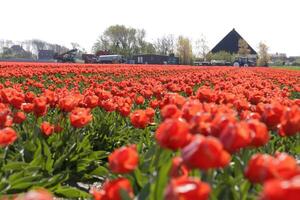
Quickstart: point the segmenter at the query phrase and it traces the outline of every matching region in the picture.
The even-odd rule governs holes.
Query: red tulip
[[[273,130],[277,128],[278,124],[279,124],[284,111],[284,107],[281,104],[277,103],[273,103],[275,104],[265,105],[262,115],[262,119],[264,123],[265,122],[269,129]]]
[[[129,106],[122,106],[119,110],[120,114],[124,117],[126,117],[130,115],[130,112],[131,110]]]
[[[165,191],[164,198],[166,200],[205,200],[209,199],[209,195],[211,191],[211,190],[210,186],[206,183],[200,181],[199,179],[187,177],[179,177],[181,178],[173,179],[171,180]]]
[[[276,170],[275,167],[274,159],[272,156],[265,154],[257,154],[253,156],[252,156],[248,163],[248,164],[245,170],[245,175],[251,182],[256,183],[262,183],[267,180],[274,178],[276,172],[274,171]]]
[[[42,126],[40,127],[43,134],[47,136],[50,136],[54,131],[54,126],[49,123],[50,122],[44,122],[40,125]]]
[[[203,105],[197,100],[192,100],[187,102],[183,105],[182,110],[182,117],[189,122],[190,122],[193,117],[198,113],[203,112]]]
[[[20,112],[16,112],[13,117],[13,122],[17,124],[21,124],[22,122],[26,120],[26,116],[23,112],[19,111]]]
[[[59,100],[59,107],[62,111],[66,112],[70,112],[77,106],[78,102],[75,98],[76,97],[74,97],[70,95],[70,96],[65,97]]]
[[[220,140],[226,150],[230,152],[234,152],[240,150],[238,149],[244,148],[250,145],[251,143],[251,139],[250,130],[247,124],[248,123],[242,122],[238,123],[231,123],[227,125],[220,135]]]
[[[33,104],[33,110],[36,116],[39,117],[40,117],[46,114],[47,110],[47,101],[46,97],[40,96],[42,97],[38,97],[34,99]]]
[[[161,147],[166,148],[173,150],[176,150],[184,147],[189,143],[191,138],[191,134],[189,132],[189,124],[183,120],[181,119],[168,119],[163,122],[160,125],[156,131],[155,137],[157,141]]]
[[[214,102],[216,98],[216,95],[211,89],[202,87],[198,89],[197,93],[197,97],[200,101],[201,102]]]
[[[263,187],[263,191],[262,191],[260,200],[298,200],[300,195],[300,175],[298,175],[288,180],[284,180],[274,179],[266,182]]]
[[[82,108],[76,107],[78,108],[73,109],[70,114],[70,122],[73,127],[77,128],[81,128],[85,126],[92,121],[92,115],[90,113],[90,109],[86,108]]]
[[[30,91],[26,93],[25,96],[25,102],[28,103],[32,103],[36,96],[33,92]]]
[[[100,191],[94,190],[91,191],[95,200],[122,200],[120,193],[121,191],[122,190],[128,193],[129,196],[131,197],[135,196],[133,194],[133,190],[130,183],[127,179],[123,178],[119,178],[114,180],[108,181],[103,185],[103,187]]]
[[[299,132],[300,132],[300,109],[298,106],[294,106],[291,108],[286,110],[283,115],[279,126],[279,132],[280,136],[290,136],[294,135]]]
[[[138,105],[144,104],[145,100],[143,96],[140,96],[135,99],[135,103]]]
[[[0,130],[0,147],[4,147],[9,145],[13,143],[15,143],[13,142],[17,139],[17,135],[16,133],[12,128],[8,127],[7,128],[1,129]]]
[[[146,115],[149,117],[150,121],[153,121],[153,119],[155,115],[155,110],[153,108],[149,107],[147,107],[145,111]]]
[[[4,104],[0,103],[0,128],[3,127],[5,127],[6,126],[8,121],[9,121],[9,116],[10,118],[11,111],[8,106],[7,106]]]
[[[187,177],[188,175],[188,171],[189,171],[187,166],[183,163],[183,159],[180,157],[174,157],[172,160],[172,164],[169,174],[172,178],[176,178],[184,176]]]
[[[84,100],[85,103],[88,108],[94,108],[98,106],[98,104],[99,98],[95,95],[91,95],[87,96]]]
[[[157,108],[159,104],[157,100],[156,99],[151,101],[150,101],[149,105],[150,103],[150,105],[153,109]]]
[[[161,115],[163,119],[174,118],[179,118],[181,116],[181,112],[175,104],[169,104],[165,106],[164,106],[161,111]]]
[[[23,103],[21,106],[21,108],[25,113],[29,113],[33,111],[34,109],[34,104],[30,103]]]
[[[278,151],[275,155],[275,159],[274,161],[276,172],[276,177],[278,178],[287,179],[293,176],[299,172],[300,168],[297,163],[296,159],[286,153],[278,153]]]
[[[219,140],[213,137],[206,137],[206,138],[200,135],[194,136],[190,144],[185,147],[182,151],[182,156],[184,161],[189,167],[203,169],[203,170],[207,170],[213,168],[221,168],[226,166],[229,164],[231,157],[229,153],[228,153],[224,150],[222,145]]]
[[[251,146],[257,147],[265,145],[269,140],[269,135],[268,130],[265,124],[262,123],[257,120],[251,120],[247,122],[248,126],[250,130],[251,140]]]
[[[112,172],[117,173],[121,173],[121,174],[125,173],[129,173],[131,172],[137,167],[138,163],[138,154],[136,149],[136,145],[132,145],[127,147],[122,147],[118,149],[117,149],[109,155],[108,159],[109,161],[109,166]]]
[[[258,183],[262,183],[268,180],[275,179],[288,179],[292,177],[298,173],[299,172],[299,168],[295,159],[287,154],[285,153],[276,153],[274,158],[272,156],[265,154],[255,154],[255,155],[251,157],[245,170],[245,175],[251,182]]]
[[[147,116],[145,111],[143,110],[135,110],[132,114],[131,112],[130,118],[132,125],[137,128],[142,128],[142,129],[146,127],[149,124],[150,120],[148,116]]]

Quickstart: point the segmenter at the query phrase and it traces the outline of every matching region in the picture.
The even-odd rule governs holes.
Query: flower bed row
[[[297,160],[300,149],[299,139],[300,125],[300,73],[296,71],[257,68],[243,69],[224,67],[157,66],[50,64],[1,63],[0,82],[0,195],[20,199],[51,199],[55,196],[67,198],[122,199],[233,199],[251,199],[272,200],[282,199],[295,200],[300,194],[300,168]],[[83,187],[84,184],[90,186],[96,182],[104,183],[102,188]]]

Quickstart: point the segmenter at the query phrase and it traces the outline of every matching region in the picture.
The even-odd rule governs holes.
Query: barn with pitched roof
[[[238,46],[240,38],[246,41],[234,28],[233,30],[228,33],[211,51],[212,53],[216,53],[221,51],[225,51],[232,54],[237,54],[239,50],[239,46]],[[249,47],[251,56],[252,55],[257,55],[257,52],[247,43]]]

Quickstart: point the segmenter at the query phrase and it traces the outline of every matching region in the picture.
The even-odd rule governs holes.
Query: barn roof
[[[216,53],[221,51],[225,51],[230,53],[237,54],[239,49],[238,44],[239,40],[242,39],[244,40],[244,38],[234,29],[228,33],[211,51],[212,53]],[[249,47],[250,51],[250,54],[257,54],[257,52],[247,43]]]

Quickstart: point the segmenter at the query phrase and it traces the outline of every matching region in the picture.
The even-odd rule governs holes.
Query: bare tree
[[[0,40],[0,53],[4,52],[3,51],[3,48],[5,47],[4,43],[5,45],[5,41],[4,40]]]
[[[206,57],[209,51],[209,49],[206,38],[203,34],[201,34],[201,38],[197,40],[196,39],[195,46],[196,56],[202,58],[200,59],[206,60]]]
[[[39,50],[44,50],[46,45],[46,42],[43,41],[38,39],[33,39],[32,41],[31,39],[32,49],[33,53],[36,55],[38,54]]]
[[[257,62],[257,65],[260,66],[268,66],[268,62],[270,61],[270,55],[268,53],[268,49],[269,49],[267,45],[265,43],[261,42],[259,44],[259,58]]]
[[[169,55],[173,53],[174,53],[174,36],[172,35],[167,35],[157,39],[154,44],[154,46],[156,50],[157,53],[163,55]]]
[[[182,36],[179,36],[178,40],[177,41],[177,54],[179,57],[180,63],[183,64],[190,64],[192,63],[193,55],[192,49],[192,45],[189,39]]]

